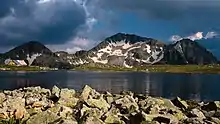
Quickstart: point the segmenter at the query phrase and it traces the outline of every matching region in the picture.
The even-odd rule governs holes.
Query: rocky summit
[[[83,50],[79,51],[74,54],[70,54],[63,51],[59,51],[54,53],[42,44],[38,42],[32,41],[24,44],[15,48],[4,54],[0,54],[0,63],[4,62],[5,59],[13,59],[26,60],[29,65],[45,66],[49,67],[64,68],[71,68],[82,65],[87,64],[89,65],[100,64],[112,66],[126,67],[129,68],[140,66],[158,64],[169,64],[173,65],[186,64],[201,64],[199,65],[208,64],[214,64],[218,63],[217,59],[213,55],[213,54],[200,45],[198,42],[187,39],[184,39],[175,43],[170,44],[166,44],[158,40],[153,39],[139,36],[132,34],[119,33],[114,35],[107,38],[103,41],[93,48],[87,51]]]
[[[125,91],[118,94],[112,94],[108,92],[100,93],[86,85],[80,93],[72,89],[65,88],[61,89],[55,86],[51,89],[47,89],[39,87],[33,87],[23,88],[11,91],[3,90],[5,91],[0,92],[0,123],[6,124],[8,123],[12,124],[16,123],[27,124],[88,124],[158,124],[162,123],[167,124],[180,124],[184,123],[199,124],[220,124],[220,101],[215,101],[207,103],[191,101],[184,101],[178,97],[172,100],[153,97],[142,94],[136,94],[131,92]]]

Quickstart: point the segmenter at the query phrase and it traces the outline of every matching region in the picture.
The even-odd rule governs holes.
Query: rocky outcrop
[[[167,64],[204,64],[215,64],[218,62],[216,57],[210,52],[205,48],[201,46],[198,42],[190,40],[191,39],[185,39],[181,40],[176,42],[176,43],[168,45],[165,48],[164,55],[164,59]]]
[[[4,91],[0,93],[0,123],[18,123],[18,122],[26,124],[76,124],[80,123],[91,124],[139,124],[158,123],[173,124],[184,123],[201,124],[205,123],[216,124],[220,123],[220,102],[216,101],[207,103],[199,103],[192,101],[185,101],[179,98],[178,97],[172,100],[161,98],[156,98],[142,94],[137,94],[130,92],[123,92],[120,94],[112,94],[108,92],[102,94],[86,85],[80,93],[72,89],[66,89],[68,88],[61,89],[55,86],[51,90],[38,87],[31,87],[10,91]]]

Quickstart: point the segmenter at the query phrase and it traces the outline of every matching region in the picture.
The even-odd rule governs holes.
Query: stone
[[[108,111],[108,110],[110,107],[110,106],[103,98],[102,96],[100,99],[93,99],[91,98],[86,100],[85,102],[91,107],[95,107],[101,110]]]
[[[191,124],[204,124],[206,123],[202,120],[204,119],[196,118],[188,118],[184,120],[184,123]]]
[[[40,109],[32,108],[28,108],[30,109],[26,109],[27,113],[32,116],[33,115],[37,114],[38,113],[42,112],[42,110]]]
[[[42,101],[37,101],[39,102],[35,102],[32,104],[32,108],[40,108],[47,105],[44,104],[47,104]]]
[[[111,116],[107,116],[104,122],[108,124],[123,124],[124,122],[120,120],[120,118],[116,115],[109,115]]]
[[[15,119],[22,119],[24,117],[25,111],[22,109],[17,109],[15,112]]]
[[[135,100],[132,96],[125,95],[123,98],[116,100],[115,101],[116,105],[119,105],[123,108],[125,108],[131,113],[138,110],[139,108],[139,107]]]
[[[60,94],[60,98],[73,98],[76,92],[74,91],[76,90],[71,89],[71,90],[66,88],[65,89],[61,89]]]
[[[114,100],[114,98],[110,96],[108,96],[107,98],[106,96],[106,100],[110,105]]]
[[[134,93],[130,91],[123,91],[119,94],[124,95],[128,95],[134,97]]]
[[[52,90],[52,94],[59,98],[60,94],[60,90],[57,86],[53,86]]]
[[[187,102],[178,97],[172,100],[172,101],[174,105],[184,110],[188,108],[188,106]]]
[[[204,111],[203,109],[203,115],[204,113],[205,117],[213,117],[215,113],[215,111]]]
[[[58,121],[60,117],[53,113],[49,111],[43,111],[45,112],[41,112],[34,115],[30,117],[31,118],[27,120],[27,124],[44,124],[53,123],[57,121],[57,119]]]
[[[26,105],[30,105],[34,103],[39,101],[40,98],[34,97],[28,97],[24,100],[26,101]]]
[[[0,120],[3,119],[7,119],[9,117],[4,113],[0,113]]]
[[[64,118],[67,118],[68,116],[73,114],[73,109],[72,109],[68,107],[63,106],[62,105],[61,110],[59,113],[60,116]]]
[[[87,119],[85,123],[86,124],[105,124],[103,121],[96,117],[91,117],[87,118]]]
[[[80,100],[79,99],[74,97],[72,98],[60,98],[58,102],[61,106],[62,105],[73,108],[78,104],[76,103]]]
[[[81,115],[80,118],[84,117],[85,118],[90,117],[94,117],[101,118],[101,116],[102,116],[104,112],[99,110],[98,108],[90,108],[85,105],[83,105],[82,109],[80,111]]]
[[[2,104],[6,99],[6,97],[4,93],[0,93],[0,104]]]
[[[83,88],[83,90],[80,97],[84,100],[87,100],[89,97],[90,96],[94,98],[96,98],[100,96],[100,94],[93,89],[87,85]]]
[[[220,124],[220,119],[215,117],[211,117],[210,120],[211,121],[215,123],[216,124]]]
[[[168,115],[154,114],[147,114],[143,112],[141,112],[142,115],[145,120],[146,121],[150,122],[155,121],[161,123],[169,123],[174,124],[179,123],[179,120],[172,115]]]
[[[78,122],[76,120],[64,119],[62,120],[58,123],[54,123],[57,124],[78,124]]]
[[[192,109],[190,113],[191,113],[193,117],[197,117],[203,119],[205,119],[206,118],[204,114],[198,109],[194,108],[195,109]]]
[[[13,97],[9,98],[5,101],[5,106],[12,110],[13,111],[15,111],[17,109],[22,109],[20,108],[24,109],[25,105],[25,99],[24,99],[20,97],[11,98]]]

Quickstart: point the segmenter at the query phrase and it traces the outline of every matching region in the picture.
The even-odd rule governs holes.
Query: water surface
[[[204,100],[220,100],[220,75],[216,74],[183,74],[161,73],[152,73],[130,72],[99,72],[67,71],[60,71],[38,72],[21,72],[5,71],[0,73],[0,90],[9,89],[13,89],[30,86],[39,86],[47,88],[51,88],[52,86],[56,85],[60,87],[65,87],[72,88],[77,90],[81,90],[84,85],[89,85],[99,91],[108,91],[114,93],[118,93],[124,90],[129,90],[137,93],[141,93],[148,94],[154,96],[159,96],[169,98],[179,96],[185,99]]]

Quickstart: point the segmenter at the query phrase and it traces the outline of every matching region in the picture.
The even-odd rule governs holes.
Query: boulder
[[[189,118],[185,119],[183,123],[190,124],[207,124],[202,120],[204,119],[196,118]]]
[[[25,99],[26,103],[26,105],[31,105],[36,102],[38,102],[40,98],[31,96],[29,97],[28,97]]]
[[[76,90],[70,89],[64,88],[66,89],[61,89],[60,94],[60,98],[73,98],[74,97],[76,92],[74,91]]]
[[[206,104],[201,107],[203,109],[201,110],[210,111],[218,111],[216,110],[220,108],[220,102],[218,101],[213,101],[215,102],[210,102]]]
[[[68,118],[69,116],[73,116],[73,109],[72,109],[68,107],[62,106],[60,110],[59,115],[64,118]]]
[[[74,108],[77,104],[79,100],[78,98],[73,97],[71,98],[60,98],[58,102],[59,104],[64,106]]]
[[[192,109],[190,113],[191,113],[192,117],[197,117],[203,119],[207,118],[205,116],[199,109],[195,108],[193,109]]]
[[[123,124],[126,123],[121,120],[120,119],[117,115],[111,115],[107,116],[104,122],[108,124]]]
[[[22,119],[24,117],[26,110],[22,109],[16,109],[15,112],[15,116],[14,114],[15,118],[16,119]]]
[[[122,98],[117,100],[115,100],[115,104],[118,105],[122,106],[120,107],[122,108],[126,108],[129,112],[130,113],[135,112],[133,111],[138,111],[139,107],[135,100],[132,96],[126,95]]]
[[[89,97],[90,96],[94,98],[96,98],[100,96],[100,94],[93,89],[87,85],[83,88],[83,90],[80,97],[84,100],[87,100]]]
[[[45,124],[54,123],[60,119],[60,117],[53,113],[49,111],[45,111],[43,112],[37,113],[37,114],[30,117],[31,118],[27,120],[27,124]]]
[[[78,122],[74,119],[63,119],[59,122],[54,124],[78,124]]]
[[[87,118],[86,122],[83,124],[105,124],[102,120],[96,117],[90,117],[88,118]]]
[[[172,115],[168,115],[154,114],[147,114],[143,112],[141,112],[143,117],[145,120],[145,121],[150,122],[156,122],[170,124],[168,123],[175,124],[179,123],[179,121],[176,117]]]
[[[101,118],[101,116],[102,116],[104,112],[99,110],[98,108],[90,108],[85,105],[84,104],[81,110],[80,109],[80,114],[81,114],[80,118],[85,118],[92,117]]]
[[[178,97],[172,100],[172,101],[174,105],[184,110],[185,110],[189,107],[188,106],[187,102]]]
[[[0,93],[0,104],[4,103],[2,102],[6,100],[6,97],[4,93]]]
[[[10,110],[14,111],[18,109],[22,109],[20,108],[24,109],[25,105],[25,99],[24,99],[20,97],[14,97],[16,98],[12,97],[8,97],[8,99],[4,102],[4,106],[9,108]]]
[[[53,86],[52,90],[52,94],[59,98],[60,93],[60,89],[56,86]]]
[[[91,107],[94,107],[100,109],[100,110],[104,110],[105,112],[108,111],[109,107],[110,109],[110,105],[105,101],[103,97],[98,98],[100,99],[94,99],[90,98],[84,101]]]

